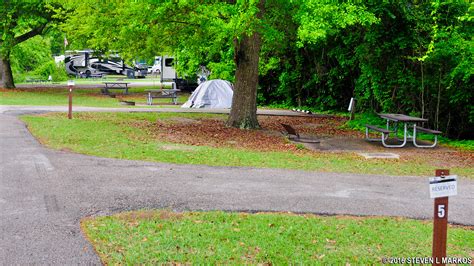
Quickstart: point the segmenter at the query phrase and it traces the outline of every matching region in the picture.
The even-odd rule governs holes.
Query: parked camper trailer
[[[154,62],[153,66],[152,66],[148,68],[148,72],[149,74],[153,74],[157,76],[159,76],[161,82],[172,81],[176,81],[174,80],[178,78],[176,71],[174,67],[174,58],[169,56],[156,56]]]
[[[178,79],[176,71],[174,67],[174,65],[175,61],[173,57],[164,56],[161,61],[162,65],[161,74],[161,81],[173,81],[177,79]]]
[[[88,77],[93,74],[107,74],[126,75],[128,71],[133,71],[133,68],[125,64],[121,58],[117,55],[111,56],[108,58],[100,58],[93,55],[93,51],[89,50],[83,50],[81,51],[66,51],[65,61],[65,65],[67,73],[74,75],[82,74]]]
[[[93,51],[85,50],[83,51],[66,51],[66,54],[64,60],[67,73],[73,75],[77,75],[83,73],[89,76],[92,74],[99,74],[100,71],[90,67],[90,55]]]

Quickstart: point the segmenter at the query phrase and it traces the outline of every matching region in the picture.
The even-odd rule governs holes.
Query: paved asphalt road
[[[85,216],[110,214],[119,211],[146,208],[170,208],[176,210],[252,210],[307,212],[326,214],[379,215],[401,216],[425,219],[432,218],[433,200],[429,199],[427,178],[326,173],[284,170],[231,167],[217,167],[167,164],[99,158],[47,149],[40,145],[16,116],[19,111],[9,112],[4,107],[0,114],[0,264],[100,264],[99,260],[81,233],[79,226],[80,219]],[[460,179],[458,196],[450,198],[449,222],[474,225],[474,181]]]

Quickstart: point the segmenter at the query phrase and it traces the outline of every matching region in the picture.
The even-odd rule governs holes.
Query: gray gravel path
[[[432,217],[433,200],[429,199],[427,178],[326,173],[273,169],[179,165],[100,158],[51,150],[40,145],[16,116],[0,112],[0,262],[6,264],[96,264],[100,263],[92,248],[80,233],[79,222],[83,216],[110,214],[118,211],[145,208],[170,208],[176,210],[251,210],[306,212],[326,214],[383,215],[428,219]],[[450,198],[449,222],[474,225],[474,181],[465,179],[460,179],[458,196]]]

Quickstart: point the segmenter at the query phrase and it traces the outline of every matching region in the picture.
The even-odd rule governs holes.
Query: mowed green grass
[[[180,144],[165,143],[155,139],[145,131],[134,126],[136,121],[144,120],[151,121],[180,117],[196,119],[196,118],[225,117],[220,115],[210,114],[170,113],[75,113],[73,120],[68,120],[66,114],[52,114],[45,116],[23,116],[22,120],[26,122],[32,133],[46,145],[52,148],[69,150],[74,152],[104,157],[133,160],[140,160],[182,164],[202,164],[216,166],[240,166],[270,168],[281,168],[314,171],[356,173],[386,175],[414,175],[431,176],[435,168],[443,167],[439,165],[432,165],[422,157],[417,161],[367,160],[357,155],[352,154],[316,153],[297,154],[289,152],[264,152],[231,148],[218,148],[203,146],[188,146]],[[452,173],[467,177],[474,178],[474,167],[466,168],[451,168]]]
[[[192,212],[176,213],[164,210],[158,211],[141,211],[124,213],[106,217],[88,218],[82,220],[81,225],[87,237],[91,242],[105,264],[125,264],[129,265],[166,263],[219,264],[274,264],[278,265],[299,264],[307,265],[322,264],[330,265],[359,264],[381,264],[383,258],[396,257],[404,258],[411,257],[431,257],[432,231],[433,226],[431,222],[399,218],[375,217],[350,217],[303,215],[268,213],[249,214],[245,213],[207,212]],[[447,257],[471,257],[474,253],[474,230],[449,227],[448,233]]]
[[[49,106],[68,105],[68,90],[63,88],[52,88],[48,89],[27,89],[5,90],[0,90],[0,105],[26,105]],[[126,107],[121,105],[118,98],[113,98],[100,94],[100,88],[96,89],[75,89],[73,93],[73,106],[106,107]],[[179,107],[180,105],[171,105],[171,99],[162,98],[162,99],[153,99],[154,106],[150,106],[146,105],[146,101],[145,90],[150,89],[156,89],[158,88],[146,87],[142,87],[138,88],[133,88],[129,89],[130,95],[122,96],[123,90],[111,90],[111,92],[127,101],[134,101],[138,104],[142,104],[143,105],[138,107]],[[190,95],[186,93],[179,94],[178,103],[184,103]]]

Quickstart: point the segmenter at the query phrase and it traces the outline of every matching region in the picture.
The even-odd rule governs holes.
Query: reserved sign
[[[452,196],[457,195],[457,175],[449,175],[451,176],[439,177],[435,177],[429,178],[430,196],[432,198],[436,198]]]

